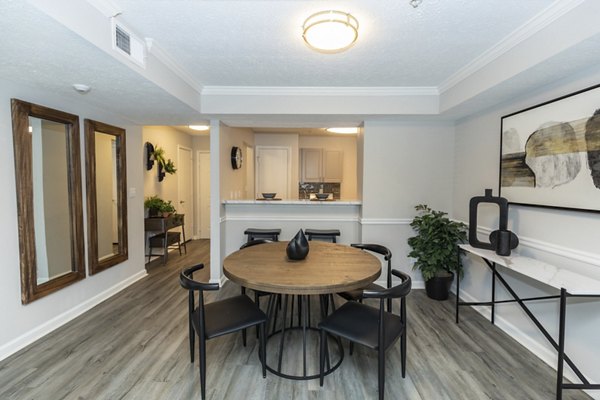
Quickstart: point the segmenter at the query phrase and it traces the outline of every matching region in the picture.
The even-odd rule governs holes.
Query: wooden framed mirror
[[[127,230],[126,163],[126,149],[125,130],[120,128],[92,120],[85,119],[85,141],[88,229],[88,262],[90,275],[94,274],[127,260],[128,256]]]
[[[20,255],[22,303],[26,304],[58,290],[77,281],[85,278],[82,199],[79,139],[79,120],[78,116],[12,98],[11,102],[14,145]]]

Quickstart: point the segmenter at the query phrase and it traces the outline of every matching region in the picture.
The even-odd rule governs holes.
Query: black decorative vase
[[[290,260],[301,260],[305,259],[309,252],[309,243],[302,229],[301,229],[287,245],[286,250],[287,255]]]
[[[425,286],[426,292],[428,297],[435,300],[447,300],[449,296],[449,290],[454,278],[454,274],[452,272],[448,272],[448,275],[436,276],[430,279],[425,282]]]

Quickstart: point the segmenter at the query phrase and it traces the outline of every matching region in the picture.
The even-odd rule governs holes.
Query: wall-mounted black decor
[[[152,159],[152,155],[154,151],[154,147],[150,142],[146,142],[145,144],[146,150],[146,168],[147,170],[151,170],[155,161]]]
[[[166,174],[166,173],[161,163],[158,163],[158,181],[161,182],[162,182]]]
[[[497,197],[492,195],[492,189],[485,189],[485,196],[474,196],[470,201],[469,208],[469,242],[471,246],[495,251],[499,255],[506,256],[510,255],[512,249],[516,248],[518,244],[518,237],[512,232],[507,229],[508,217],[508,200],[502,197]],[[496,204],[499,209],[499,229],[494,231],[490,234],[488,243],[479,241],[477,237],[477,226],[478,206],[483,203],[487,203]]]
[[[302,260],[306,257],[309,252],[309,243],[301,228],[291,241],[287,244],[286,251],[287,255],[290,260]]]
[[[592,87],[501,117],[501,136],[500,195],[506,198],[510,204],[515,204],[600,212],[600,84]]]

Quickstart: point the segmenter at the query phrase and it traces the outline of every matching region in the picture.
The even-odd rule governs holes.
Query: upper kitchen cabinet
[[[332,183],[341,183],[343,176],[343,152],[338,150],[323,150],[323,159],[322,157],[323,165],[323,182]]]
[[[301,178],[302,182],[316,182],[341,183],[343,176],[343,152],[339,150],[332,150],[316,148],[303,148],[301,151]]]

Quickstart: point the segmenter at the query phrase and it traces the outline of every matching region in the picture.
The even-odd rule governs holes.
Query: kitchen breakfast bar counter
[[[248,228],[277,228],[282,229],[279,241],[288,241],[301,229],[339,229],[341,234],[337,242],[347,244],[360,242],[360,214],[362,203],[358,200],[336,200],[332,201],[296,200],[238,200],[223,200],[222,222],[225,226],[226,244],[225,255],[237,250],[247,239],[243,232]]]

